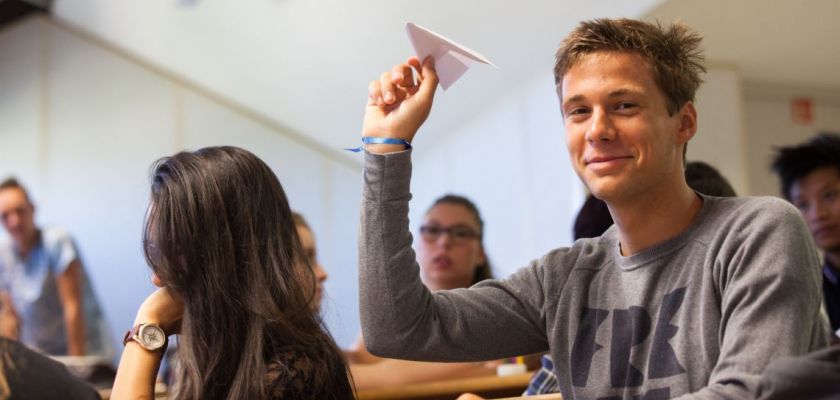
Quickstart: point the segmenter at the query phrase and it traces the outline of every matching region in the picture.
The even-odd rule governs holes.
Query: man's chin
[[[590,185],[589,188],[592,195],[601,200],[605,202],[609,203],[617,199],[623,191],[615,182],[609,182],[604,184],[596,185]]]

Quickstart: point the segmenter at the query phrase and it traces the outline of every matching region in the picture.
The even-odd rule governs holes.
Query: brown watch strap
[[[133,340],[133,337],[139,333],[139,330],[142,325],[143,324],[136,324],[136,325],[126,332],[124,338],[123,343],[124,347],[130,340]]]
[[[142,323],[138,323],[125,333],[123,344],[125,347],[129,341],[136,340],[135,337],[139,335],[140,329],[144,326],[149,324]],[[161,350],[165,353],[169,343],[168,338],[164,336],[164,342],[161,348],[155,350]],[[138,342],[138,344],[145,348],[144,344]]]

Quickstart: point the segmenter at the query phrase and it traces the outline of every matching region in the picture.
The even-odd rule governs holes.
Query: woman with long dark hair
[[[133,328],[127,335],[112,398],[151,398],[154,381],[168,334],[179,333],[178,365],[171,393],[173,399],[352,399],[352,390],[340,352],[313,310],[317,283],[299,240],[285,194],[277,178],[265,163],[249,152],[235,147],[211,147],[192,152],[182,152],[157,162],[153,170],[150,205],[145,226],[144,249],[156,285],[161,287],[141,305]]]

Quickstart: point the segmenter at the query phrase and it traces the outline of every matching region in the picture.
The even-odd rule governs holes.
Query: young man
[[[780,148],[773,163],[773,168],[779,176],[784,196],[800,210],[816,243],[824,251],[825,261],[823,267],[823,295],[832,330],[840,335],[840,136],[831,134],[819,134],[806,143],[795,146]]]
[[[429,114],[437,81],[432,60],[410,59],[371,83],[363,130],[367,142],[360,235],[361,324],[369,351],[383,356],[438,361],[473,361],[550,351],[564,399],[691,399],[748,398],[755,393],[761,371],[776,357],[801,354],[824,345],[826,332],[819,319],[819,260],[800,215],[789,204],[776,198],[715,198],[698,195],[687,186],[683,171],[685,146],[698,128],[693,100],[703,68],[698,36],[679,24],[666,29],[643,22],[623,19],[584,22],[571,33],[558,51],[555,73],[569,154],[575,171],[594,195],[607,203],[615,223],[602,237],[577,241],[572,247],[554,250],[503,281],[488,280],[467,289],[429,293],[418,278],[407,218],[411,164],[408,144]],[[419,71],[416,85],[412,77],[412,68]]]
[[[25,188],[11,177],[0,184],[0,221],[8,233],[10,240],[0,240],[0,335],[15,339],[41,352],[52,355],[100,355],[109,358],[113,355],[101,311],[88,281],[72,238],[61,229],[36,227],[34,220],[35,209]]]

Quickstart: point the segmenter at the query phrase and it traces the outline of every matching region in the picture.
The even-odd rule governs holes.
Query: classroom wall
[[[497,276],[504,277],[550,250],[571,243],[573,218],[584,198],[584,189],[569,163],[559,106],[550,69],[548,73],[524,84],[512,93],[506,93],[492,106],[465,117],[463,124],[442,135],[435,135],[436,140],[424,140],[422,128],[415,139],[413,195],[410,214],[413,232],[417,232],[424,213],[435,198],[449,192],[465,195],[476,202],[485,220],[485,246]],[[450,92],[441,92],[439,96],[447,96]]]
[[[356,259],[356,240],[361,182],[361,163],[336,158],[299,135],[234,106],[210,93],[173,78],[37,17],[0,31],[0,54],[15,54],[0,61],[0,177],[14,173],[30,186],[38,207],[38,222],[65,226],[76,236],[112,327],[115,346],[132,319],[137,306],[152,289],[139,243],[147,199],[149,166],[156,159],[176,151],[217,144],[239,145],[257,153],[274,169],[286,189],[293,207],[306,214],[315,232],[323,262],[329,274],[324,316],[341,347],[351,344],[359,331]],[[486,247],[497,276],[503,277],[555,247],[571,244],[571,224],[586,192],[571,168],[565,147],[564,132],[552,76],[548,73],[521,84],[516,91],[500,94],[493,105],[464,116],[462,123],[431,139],[421,131],[415,141],[411,210],[411,230],[416,233],[424,212],[434,199],[450,191],[475,199],[486,220]],[[697,97],[700,130],[689,145],[688,160],[706,160],[720,169],[740,194],[777,194],[775,178],[766,169],[773,146],[803,141],[818,129],[840,131],[840,95],[829,90],[745,84],[738,69],[719,61],[711,66]],[[790,119],[790,98],[806,96],[815,99],[815,121],[810,125],[798,125]],[[441,96],[456,96],[456,92],[441,92]]]
[[[747,83],[745,87],[745,117],[747,130],[748,156],[748,168],[753,194],[781,196],[778,178],[769,168],[776,148],[804,142],[820,131],[825,131],[840,134],[840,89],[794,86],[775,83]],[[810,99],[812,106],[812,122],[798,122],[793,118],[792,103],[795,99]]]
[[[690,161],[704,161],[717,168],[732,185],[736,192],[741,195],[747,195],[751,193],[749,177],[746,168],[747,162],[746,158],[745,133],[743,117],[743,103],[742,82],[739,71],[734,67],[723,65],[712,65],[702,77],[704,81],[697,93],[695,103],[698,115],[698,131],[689,143],[686,158]]]
[[[241,146],[257,154],[278,174],[292,205],[309,219],[321,249],[319,255],[331,278],[326,282],[325,320],[341,346],[350,345],[359,330],[357,303],[356,238],[361,182],[361,165],[329,157],[323,149],[246,114],[205,93],[119,55],[38,17],[0,30],[0,54],[11,55],[0,60],[0,158],[0,178],[14,173],[30,188],[37,207],[37,222],[42,225],[61,225],[74,235],[111,327],[114,345],[120,350],[123,332],[131,326],[138,305],[153,289],[141,250],[142,221],[147,206],[149,169],[154,160],[181,150],[221,144]]]

